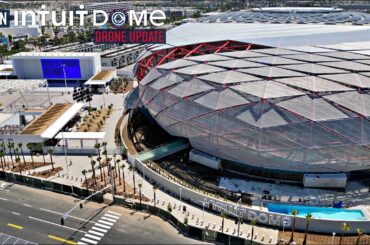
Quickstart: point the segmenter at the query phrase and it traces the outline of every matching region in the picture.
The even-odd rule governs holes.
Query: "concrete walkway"
[[[181,201],[179,199],[175,198],[159,189],[156,190],[157,207],[167,210],[168,203],[170,203],[172,207],[172,214],[179,220],[183,222],[186,216],[188,219],[188,224],[202,228],[207,228],[210,230],[221,231],[222,217],[208,211]],[[144,180],[142,176],[135,172],[129,171],[129,164],[125,161],[125,178],[129,185],[133,187],[133,174],[135,174],[137,191],[138,189],[138,184],[142,183],[142,194],[152,200],[149,204],[154,205],[153,201],[154,197],[153,186],[148,181]],[[272,229],[255,226],[254,231],[254,241],[264,244],[277,244],[278,240],[278,229]],[[224,233],[235,236],[237,236],[237,228],[238,226],[233,219],[225,219]],[[239,237],[250,240],[251,238],[251,234],[252,226],[248,224],[241,224]],[[186,206],[186,212],[182,212],[182,206]]]

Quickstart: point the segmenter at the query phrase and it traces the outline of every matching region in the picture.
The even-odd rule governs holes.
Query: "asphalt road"
[[[47,191],[41,190],[19,185],[15,185],[0,181],[0,244],[30,244],[34,243],[43,244],[133,244],[198,244],[202,242],[185,237],[180,234],[170,225],[157,217],[142,213],[136,213],[122,207],[112,206],[91,202],[85,203],[82,209],[78,208],[73,211],[62,226],[60,222],[63,213],[75,206],[78,200],[72,197]]]

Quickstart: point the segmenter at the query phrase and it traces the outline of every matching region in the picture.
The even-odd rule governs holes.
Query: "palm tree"
[[[12,164],[14,164],[13,160],[12,147],[12,143],[10,142],[8,142],[8,148],[11,160]]]
[[[142,184],[140,183],[138,184],[139,190],[139,197],[140,207],[141,209],[142,201],[142,197],[141,192]]]
[[[342,231],[339,244],[342,244],[342,240],[345,232],[349,232],[351,230],[349,225],[348,224],[344,222],[342,225]]]
[[[121,173],[120,168],[120,164],[119,164],[121,160],[119,159],[117,159],[116,162],[118,166],[117,170],[118,168],[118,176],[117,176],[119,181],[119,185],[121,185],[121,177],[120,179]]]
[[[87,188],[88,188],[87,176],[86,175],[87,171],[85,169],[83,170],[82,171],[83,176],[84,174],[85,179],[85,183]]]
[[[21,160],[19,157],[16,157],[15,160],[18,165],[20,175],[22,175],[21,168],[21,162],[20,164]]]
[[[363,230],[361,229],[357,229],[357,231],[358,237],[356,241],[356,245],[358,245],[360,241],[360,239],[363,234]]]
[[[27,144],[27,148],[29,149],[31,158],[32,166],[32,168],[34,168],[34,164],[33,153],[32,148],[33,150],[32,144]]]
[[[129,170],[132,171],[133,177],[133,186],[134,194],[136,194],[136,188],[135,179],[135,175],[136,167],[131,165],[130,164]]]
[[[103,142],[102,145],[104,148],[103,154],[105,155],[105,159],[107,164],[108,162],[107,158],[108,158],[107,154],[107,150],[106,145],[107,147],[107,142]]]
[[[251,234],[251,245],[253,244],[254,231],[254,227],[256,224],[256,220],[251,220],[251,222],[250,222],[252,227]]]
[[[293,242],[294,240],[295,225],[296,223],[296,217],[298,214],[298,210],[292,210],[291,213],[294,217],[293,220],[292,230],[291,237],[288,243],[289,244]]]
[[[1,165],[4,172],[5,170],[5,165],[4,167],[5,163],[5,154],[3,150],[1,150],[0,153],[0,157]]]
[[[100,158],[101,157],[100,152],[101,145],[98,143],[96,143],[94,147],[97,149],[98,153],[98,157]]]
[[[22,143],[18,143],[18,148],[19,146],[22,156],[24,165],[25,164],[26,164],[24,153],[22,148],[23,144]]]
[[[52,156],[53,152],[53,149],[52,148],[48,148],[48,150],[47,150],[50,157],[52,167],[52,171],[54,171],[54,165]]]
[[[222,222],[222,234],[224,230],[224,220],[227,216],[227,214],[223,211],[221,212]]]
[[[312,215],[309,213],[307,213],[306,217],[305,215],[306,221],[306,225],[305,234],[303,242],[303,245],[306,245],[307,241],[307,237],[309,225],[310,219],[311,221]]]
[[[156,191],[158,188],[158,187],[155,183],[153,186],[153,194],[154,200],[153,198],[154,202],[154,208],[156,208]]]
[[[41,149],[43,160],[44,165],[46,165],[46,163],[44,151],[44,145],[45,144],[41,143]]]
[[[91,160],[91,162],[90,162],[93,174],[93,177],[95,185],[96,185],[96,183],[95,176],[96,178],[95,171],[95,167],[96,161],[95,160]]]
[[[122,175],[123,189],[124,194],[126,194],[125,176],[124,170],[125,166],[123,163],[120,167],[122,170]]]
[[[101,164],[101,157],[98,157],[97,160],[99,162],[99,166],[98,166],[100,170],[100,174],[101,180],[102,182],[103,180],[102,165]]]

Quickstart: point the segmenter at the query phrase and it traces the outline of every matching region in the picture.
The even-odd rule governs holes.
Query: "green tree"
[[[339,244],[342,244],[342,241],[345,233],[350,231],[351,229],[349,225],[348,224],[344,222],[343,224],[342,222],[342,227],[341,229],[342,231]]]
[[[294,236],[296,221],[296,217],[298,214],[298,210],[292,210],[291,213],[293,215],[293,219],[292,230],[291,237],[289,241],[289,244],[293,242],[294,240]]]
[[[304,238],[303,243],[303,245],[306,245],[307,243],[307,237],[308,233],[309,223],[312,217],[313,216],[309,213],[305,216],[306,220],[306,226]]]

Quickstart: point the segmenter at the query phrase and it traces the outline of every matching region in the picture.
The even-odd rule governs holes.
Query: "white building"
[[[19,79],[37,79],[60,80],[86,81],[96,74],[101,71],[101,64],[100,55],[97,53],[79,53],[37,52],[23,52],[12,56],[12,62],[15,73]]]

